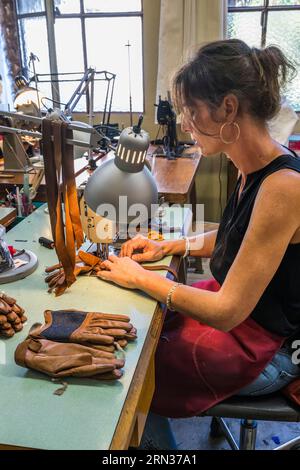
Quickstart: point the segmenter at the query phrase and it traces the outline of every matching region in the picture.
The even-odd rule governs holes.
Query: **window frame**
[[[300,5],[270,5],[268,0],[263,0],[264,5],[258,6],[244,6],[233,7],[228,5],[228,13],[251,12],[261,12],[261,47],[265,47],[266,43],[267,30],[268,20],[268,13],[271,11],[281,11],[300,10]]]
[[[264,4],[260,6],[255,6],[233,7],[228,4],[227,13],[252,12],[261,12],[261,22],[260,20],[261,28],[261,46],[262,48],[266,46],[266,42],[268,21],[268,13],[272,11],[287,11],[300,10],[300,5],[270,5],[268,0],[264,0]],[[299,116],[300,112],[300,109],[296,109],[295,111]]]
[[[76,18],[81,20],[81,26],[83,53],[84,69],[82,73],[84,73],[89,69],[88,64],[88,56],[86,36],[86,29],[85,20],[89,18],[102,18],[125,17],[140,17],[142,26],[141,42],[142,50],[144,50],[144,15],[143,0],[141,0],[141,11],[119,12],[85,12],[84,7],[84,0],[80,0],[80,13],[57,13],[57,7],[55,7],[55,0],[44,0],[45,9],[43,11],[30,13],[18,13],[17,0],[14,0],[14,4],[17,21],[17,27],[19,46],[19,54],[23,72],[27,69],[27,64],[23,64],[22,52],[24,41],[20,33],[20,20],[27,18],[45,17],[47,27],[48,47],[48,51],[50,67],[50,73],[56,75],[59,73],[57,63],[56,45],[55,36],[55,19],[69,19]],[[145,113],[145,78],[144,55],[142,55],[142,78],[143,95],[142,110],[137,112]],[[59,89],[55,83],[51,83],[52,87],[52,99],[60,103],[60,96]],[[85,114],[89,112],[89,97],[87,93],[86,98],[86,111],[73,111],[77,114]],[[111,114],[127,114],[131,110],[123,111],[112,111]],[[95,111],[96,113],[102,111]]]

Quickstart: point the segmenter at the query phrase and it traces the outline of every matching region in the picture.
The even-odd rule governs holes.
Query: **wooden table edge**
[[[161,303],[158,302],[148,332],[135,372],[131,382],[125,402],[113,437],[110,445],[109,450],[127,450],[132,443],[132,439],[138,417],[139,409],[139,405],[143,402],[144,394],[148,392],[142,389],[149,369],[152,372],[154,381],[154,356],[162,328],[166,312],[166,307],[162,308]],[[182,258],[178,256],[173,256],[171,262],[170,266],[178,272],[180,269]],[[153,384],[153,390],[152,397],[154,393],[155,384]],[[151,400],[147,410],[149,411]],[[134,442],[136,446],[136,438]]]

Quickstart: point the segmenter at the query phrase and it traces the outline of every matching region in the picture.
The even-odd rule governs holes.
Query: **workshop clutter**
[[[24,314],[25,310],[17,304],[15,299],[9,296],[2,292],[0,295],[0,336],[8,338],[12,337],[15,333],[21,331],[23,328],[23,324],[27,321],[27,317]]]
[[[122,369],[125,363],[125,355],[123,349],[131,341],[137,339],[137,332],[131,323],[128,316],[95,312],[86,312],[75,310],[62,310],[56,311],[46,310],[44,313],[45,325],[38,324],[33,326],[28,337],[23,342],[19,344],[15,352],[15,360],[18,365],[44,373],[54,378],[71,377],[89,377],[102,380],[112,380],[122,378]],[[116,351],[121,352],[122,358],[117,357]]]
[[[0,225],[0,273],[1,273],[13,267],[14,263],[13,262],[12,255],[11,251],[4,240],[5,232],[6,231],[4,226]]]
[[[34,205],[31,201],[27,190],[27,195],[24,191],[20,191],[19,187],[16,184],[10,193],[6,188],[5,199],[3,203],[3,207],[11,207],[17,209],[17,213],[19,217],[25,217],[32,213],[36,209]]]

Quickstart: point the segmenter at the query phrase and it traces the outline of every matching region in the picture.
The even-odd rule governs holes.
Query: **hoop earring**
[[[221,141],[225,144],[232,144],[238,141],[240,136],[240,128],[239,124],[234,121],[230,123],[226,122],[221,126],[220,131],[220,137]],[[228,125],[233,125],[237,131],[237,135],[235,139],[236,140],[230,141],[225,140],[223,136],[223,132],[225,128]]]

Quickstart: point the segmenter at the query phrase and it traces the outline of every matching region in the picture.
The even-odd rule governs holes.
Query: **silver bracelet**
[[[172,306],[172,296],[174,292],[178,286],[182,285],[182,283],[175,283],[170,289],[167,295],[166,303],[167,309],[171,311],[175,311],[175,310]]]
[[[184,239],[186,243],[185,248],[185,252],[182,257],[185,258],[188,256],[189,256],[190,252],[190,241],[189,237],[187,237],[183,236],[183,237],[180,238],[183,239]]]

